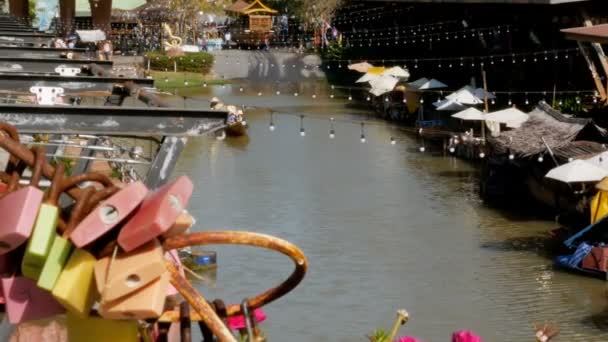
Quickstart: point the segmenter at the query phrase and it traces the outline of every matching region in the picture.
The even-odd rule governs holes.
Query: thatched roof
[[[549,106],[546,102],[541,102],[529,115],[529,120],[522,124],[520,128],[504,132],[498,137],[488,139],[497,153],[512,153],[519,157],[527,157],[546,152],[547,148],[543,142],[543,138],[550,148],[561,152],[566,157],[575,157],[580,154],[593,153],[596,149],[601,148],[601,144],[606,142],[606,132],[593,123],[591,119],[576,118],[565,115]],[[573,141],[590,140],[600,144],[585,144],[579,143],[572,145]]]

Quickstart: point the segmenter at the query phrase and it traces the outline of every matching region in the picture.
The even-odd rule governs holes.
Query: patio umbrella
[[[364,73],[368,72],[369,69],[374,67],[373,65],[367,62],[360,62],[362,63],[357,63],[349,65],[348,64],[348,69],[351,70],[358,71],[356,72]]]
[[[358,83],[363,83],[368,82],[374,79],[381,77],[380,75],[370,73],[366,73],[355,82]]]
[[[421,85],[418,89],[423,90],[430,89],[434,89],[445,88],[448,86],[447,85],[435,79],[430,79],[429,81]]]
[[[589,162],[582,160],[575,160],[566,164],[565,164],[552,169],[544,176],[547,178],[554,179],[566,183],[591,182],[597,182],[608,176],[608,170],[603,169]]]
[[[460,120],[477,121],[484,121],[485,119],[483,112],[479,111],[478,109],[474,108],[470,107],[472,108],[469,108],[452,115],[453,118],[462,119]]]
[[[444,100],[434,102],[433,104],[436,108],[437,110],[442,111],[461,111],[467,108],[466,106],[456,101],[448,99],[444,99]]]
[[[391,89],[376,88],[372,88],[368,91],[372,94],[376,96],[380,96],[393,90]]]
[[[586,161],[604,169],[608,170],[608,151],[604,152],[602,152],[592,157],[585,160]],[[605,185],[608,185],[608,179],[605,183]]]
[[[372,88],[383,89],[393,90],[399,81],[399,79],[391,76],[380,76],[380,77],[370,80],[369,83],[372,87]]]
[[[410,83],[409,84],[409,85],[420,90],[425,90],[434,89],[445,88],[448,86],[447,85],[435,79],[432,79],[422,78]]]
[[[466,86],[452,93],[445,98],[453,100],[459,103],[464,104],[471,105],[475,105],[483,103],[483,100],[475,95],[475,89],[469,86]]]
[[[495,95],[489,92],[488,92],[482,88],[478,88],[474,90],[473,94],[477,97],[482,100],[487,96],[488,99],[495,99],[496,97]]]
[[[399,78],[409,78],[410,75],[408,71],[398,66],[396,66],[385,70],[382,74],[382,75],[387,76],[391,76]]]
[[[418,89],[419,87],[423,85],[429,81],[430,80],[424,77],[412,82],[409,82],[408,84],[410,87]]]
[[[529,118],[529,116],[523,112],[513,107],[485,114],[486,121],[490,121],[507,124],[507,127],[516,128],[520,127],[522,123],[526,122]]]

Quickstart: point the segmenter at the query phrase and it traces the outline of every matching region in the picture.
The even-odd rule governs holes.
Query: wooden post
[[[71,31],[74,20],[75,14],[75,0],[59,0],[60,12],[60,22],[62,26],[60,32],[65,35]]]
[[[593,79],[596,85],[600,98],[604,101],[606,100],[606,89],[604,86],[595,66],[595,63],[591,59],[583,45],[580,41],[577,41],[578,46],[587,63]]]
[[[29,19],[29,1],[27,0],[9,0],[9,13],[13,16],[20,18],[27,19]]]
[[[606,76],[608,79],[608,61],[601,45],[600,43],[594,42],[595,43],[591,43],[591,45],[594,49],[595,50],[601,65]],[[584,9],[581,9],[581,12],[584,19],[584,24],[587,28],[588,27],[594,26],[591,20],[588,15]]]
[[[111,16],[112,0],[89,0],[91,11],[91,15],[93,27],[97,29],[103,30],[108,35],[108,39],[110,39],[109,35],[111,31],[111,26],[110,28],[111,20]]]

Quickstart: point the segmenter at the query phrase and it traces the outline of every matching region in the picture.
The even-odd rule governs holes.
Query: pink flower
[[[398,339],[397,342],[421,342],[420,340],[414,337],[408,336],[403,336]]]
[[[452,338],[452,342],[482,342],[482,339],[471,331],[458,331],[453,333]]]

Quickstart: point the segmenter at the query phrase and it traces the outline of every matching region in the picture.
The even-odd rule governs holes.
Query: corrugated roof
[[[594,42],[603,43],[608,43],[608,24],[604,24],[600,25],[586,27],[582,27],[570,28],[561,30],[561,32],[565,33],[567,39],[582,41]]]

